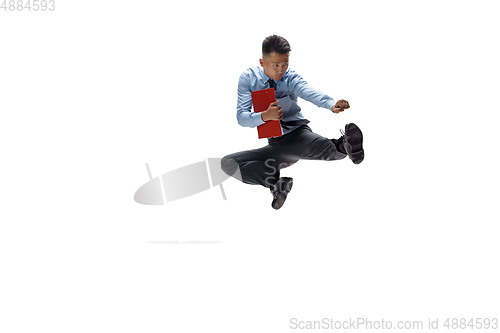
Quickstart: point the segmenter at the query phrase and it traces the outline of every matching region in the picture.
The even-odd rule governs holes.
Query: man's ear
[[[259,59],[260,64],[263,68],[264,66],[263,59]]]

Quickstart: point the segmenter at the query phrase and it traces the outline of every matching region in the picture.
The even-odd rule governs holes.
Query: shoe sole
[[[288,194],[291,190],[293,186],[293,179],[291,178],[290,177],[288,181],[287,179],[285,186],[284,191],[282,191],[277,199],[273,200],[272,205],[273,208],[277,210],[281,208],[283,205],[286,199]]]
[[[354,164],[359,164],[363,161],[364,157],[364,151],[362,145],[363,140],[363,136],[361,131],[358,126],[352,123],[346,125],[345,135],[348,139],[346,141],[350,147],[346,147],[346,151],[347,151],[350,158]]]

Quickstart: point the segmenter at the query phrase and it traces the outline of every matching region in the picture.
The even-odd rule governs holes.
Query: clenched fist
[[[278,106],[279,100],[276,101],[271,103],[269,107],[266,111],[261,112],[261,117],[263,121],[276,120],[281,120],[283,117],[283,110],[282,108],[279,104]]]
[[[346,109],[350,108],[350,107],[349,103],[345,100],[341,99],[342,100],[338,100],[334,106],[333,105],[332,111],[337,114],[337,113],[342,112]]]

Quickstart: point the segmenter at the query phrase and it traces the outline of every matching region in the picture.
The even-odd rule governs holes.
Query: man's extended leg
[[[300,159],[317,160],[339,160],[345,158],[347,154],[338,149],[337,140],[332,140],[313,132],[309,126],[303,125],[292,132],[285,142],[284,140],[279,143],[285,148],[283,150],[288,154],[296,157]]]
[[[337,160],[345,158],[347,155],[356,164],[361,163],[364,157],[364,151],[362,147],[363,136],[361,130],[355,124],[351,123],[345,126],[345,132],[343,136],[338,139],[329,139],[313,132],[307,125],[300,127],[293,131],[288,139],[294,140],[287,140],[284,151],[290,155],[295,156],[301,159],[318,160]],[[279,142],[283,145],[283,141]]]

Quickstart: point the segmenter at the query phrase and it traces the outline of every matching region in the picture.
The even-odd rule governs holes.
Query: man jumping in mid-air
[[[247,69],[240,76],[238,87],[237,118],[239,125],[247,127],[255,127],[271,120],[280,120],[283,133],[281,137],[268,138],[268,144],[262,148],[239,152],[225,156],[220,163],[222,168],[228,175],[234,175],[239,167],[242,182],[249,184],[258,184],[270,189],[273,196],[272,207],[277,210],[282,207],[293,184],[293,179],[288,177],[280,177],[280,169],[290,166],[301,159],[318,160],[339,160],[348,156],[355,165],[362,162],[364,158],[364,151],[362,147],[363,136],[361,131],[355,124],[351,123],[345,126],[345,131],[339,139],[329,139],[312,132],[297,103],[299,97],[320,107],[326,108],[336,113],[342,112],[350,107],[346,100],[339,100],[335,102],[332,98],[311,86],[299,75],[292,70],[288,69],[290,46],[286,39],[280,36],[272,35],[264,40],[262,46],[262,58],[259,66]],[[266,111],[258,113],[252,112],[252,99],[251,92],[269,88],[275,88],[276,102],[271,103]]]

